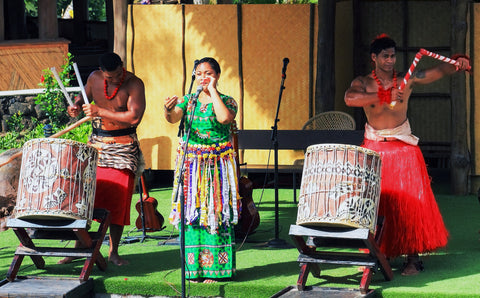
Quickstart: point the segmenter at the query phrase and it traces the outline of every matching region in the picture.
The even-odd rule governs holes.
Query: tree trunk
[[[315,114],[327,111],[334,110],[335,104],[335,65],[334,61],[335,53],[334,51],[335,43],[334,35],[335,31],[335,22],[336,0],[325,0],[318,3],[318,16],[319,18],[317,62],[317,74],[315,92]]]
[[[451,162],[451,178],[452,190],[455,195],[466,195],[469,191],[469,181],[470,159],[467,141],[467,116],[466,93],[466,78],[464,74],[453,74],[451,82],[452,112],[452,139]],[[468,0],[452,0],[452,24],[451,41],[453,53],[465,53],[466,47],[467,16],[468,8]]]

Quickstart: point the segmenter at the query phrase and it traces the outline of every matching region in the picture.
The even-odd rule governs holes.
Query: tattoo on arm
[[[425,71],[422,70],[420,71],[413,72],[415,73],[413,75],[418,78],[421,79],[425,78]]]

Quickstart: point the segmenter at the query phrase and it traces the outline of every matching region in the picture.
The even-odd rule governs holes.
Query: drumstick
[[[74,106],[73,105],[72,101],[61,80],[55,68],[56,67],[53,67],[50,69],[54,76],[57,81],[58,85],[59,83],[60,88],[64,95],[70,106]]]
[[[81,89],[81,92],[85,103],[88,104],[89,104],[88,98],[86,94],[86,93],[82,80],[80,73],[78,69],[78,67],[76,63],[73,63],[73,65],[77,79],[78,82]]]
[[[422,53],[422,55],[425,55],[439,60],[456,66],[460,66],[458,62],[456,60],[428,51],[427,50],[422,48],[421,50],[420,48],[420,53]],[[472,68],[470,67],[466,70],[470,70]]]
[[[92,118],[88,116],[83,118],[69,126],[62,130],[54,134],[47,138],[56,138],[67,133],[75,128],[88,121]],[[1,167],[11,162],[15,159],[23,154],[23,153],[24,152],[20,151],[11,156],[4,162],[0,164],[0,168]]]

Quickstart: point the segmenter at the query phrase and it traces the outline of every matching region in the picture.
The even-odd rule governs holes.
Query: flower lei
[[[114,98],[117,94],[124,81],[126,75],[126,71],[124,67],[123,69],[123,73],[122,78],[119,84],[115,89],[111,96],[108,95],[108,84],[106,79],[104,79],[104,94],[106,99],[110,100]]]
[[[375,70],[372,70],[372,75],[376,82],[377,82],[378,88],[377,95],[380,100],[380,104],[386,103],[389,104],[392,102],[391,93],[392,88],[397,88],[397,78],[395,70],[393,72],[393,87],[388,89],[384,89],[382,84],[376,75]]]

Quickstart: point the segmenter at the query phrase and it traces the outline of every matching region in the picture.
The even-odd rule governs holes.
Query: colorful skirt
[[[201,227],[188,225],[185,228],[185,254],[186,258],[185,269],[185,276],[187,279],[204,278],[229,278],[234,276],[236,268],[235,245],[235,238],[233,226],[229,226],[224,229],[219,230],[217,234],[211,234]]]
[[[170,223],[178,228],[181,217],[181,195],[184,195],[185,224],[199,226],[205,229],[211,234],[216,234],[217,230],[221,231],[230,226],[238,223],[238,209],[237,200],[239,200],[237,174],[237,164],[236,166],[234,151],[230,142],[226,143],[213,145],[189,145],[187,152],[187,157],[184,164],[183,188],[181,193],[177,184],[183,153],[182,146],[179,146],[177,157],[174,185],[174,190],[172,194],[172,207],[169,219]]]
[[[375,151],[379,153],[382,159],[381,184],[381,196],[379,206],[378,215],[384,217],[384,222],[382,238],[380,245],[381,251],[388,257],[396,257],[401,255],[431,252],[438,248],[446,246],[448,239],[448,232],[446,228],[431,188],[431,183],[423,156],[418,146],[413,146],[400,141],[394,141],[378,142],[365,139],[362,146]]]

